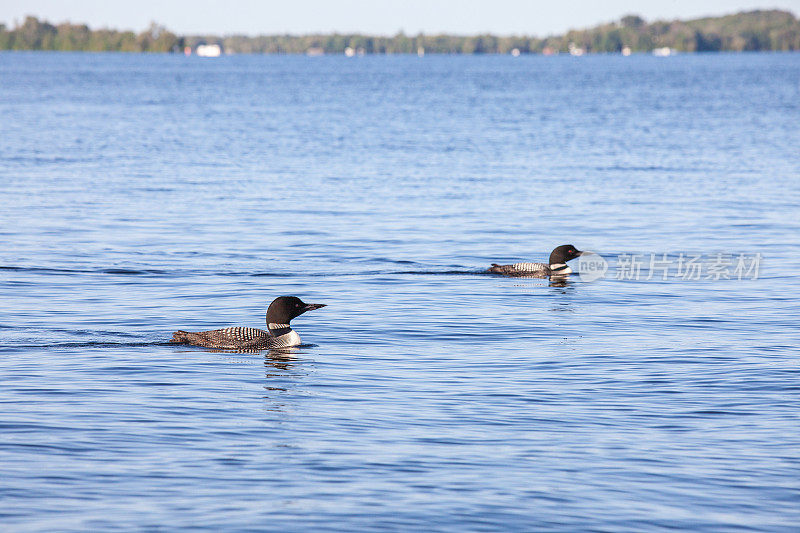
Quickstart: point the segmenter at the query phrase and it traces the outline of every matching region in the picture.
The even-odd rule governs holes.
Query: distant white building
[[[584,55],[585,51],[583,48],[577,46],[573,43],[569,43],[569,53],[574,56],[580,56]]]
[[[660,57],[666,57],[674,54],[675,52],[676,51],[668,47],[663,47],[661,48],[657,48],[652,51],[653,55]]]
[[[220,57],[222,50],[219,44],[199,44],[196,49],[196,54],[201,57]]]

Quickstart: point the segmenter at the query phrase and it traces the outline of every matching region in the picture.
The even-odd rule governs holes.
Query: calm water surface
[[[797,531],[800,520],[800,238],[800,54],[767,54],[613,57],[226,57],[214,60],[161,55],[0,53],[0,299],[0,522],[7,531],[134,530],[495,531],[594,530]],[[688,280],[643,274],[637,279],[570,280],[565,286],[479,274],[491,263],[542,259],[563,242],[604,254],[763,254],[758,279]],[[292,353],[220,353],[165,344],[174,329],[198,330],[231,325],[262,326],[266,304],[282,293],[329,305],[294,321],[306,344]]]

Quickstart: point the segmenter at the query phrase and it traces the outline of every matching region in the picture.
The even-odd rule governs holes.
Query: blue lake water
[[[0,403],[0,522],[6,531],[136,530],[491,531],[799,531],[800,497],[800,54],[550,57],[314,57],[233,56],[210,60],[169,55],[2,53],[0,57]],[[166,344],[175,329],[200,330],[233,325],[263,327],[266,304],[283,293],[329,305],[292,322],[306,344],[288,354],[216,352]],[[566,284],[481,274],[491,262],[543,261],[554,246],[566,243],[598,252],[612,264],[606,276],[593,282],[573,274]],[[683,253],[714,257],[760,257],[758,276],[663,276],[648,265],[652,253],[675,266]],[[622,255],[643,258],[640,275],[625,275]]]

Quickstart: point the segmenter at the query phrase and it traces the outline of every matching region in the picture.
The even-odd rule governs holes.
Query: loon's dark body
[[[541,263],[518,263],[507,265],[501,265],[493,263],[487,272],[513,277],[527,277],[544,278],[551,277],[566,276],[572,273],[572,271],[567,264],[567,261],[574,259],[584,254],[572,245],[563,245],[556,248],[550,253],[549,264]]]
[[[262,349],[290,347],[299,345],[301,341],[299,335],[293,330],[286,334],[276,336],[269,331],[248,327],[230,327],[222,329],[199,332],[189,332],[178,330],[173,334],[172,343],[182,343],[218,349]]]
[[[507,265],[501,265],[493,263],[487,272],[508,276],[523,277],[530,277],[545,278],[551,276],[551,269],[548,264],[540,263],[518,263]]]
[[[172,342],[200,346],[217,349],[270,349],[291,347],[301,344],[300,336],[291,328],[290,321],[307,311],[324,307],[326,304],[305,304],[297,297],[279,297],[270,304],[266,317],[268,329],[264,330],[248,327],[235,327],[199,332],[188,332],[181,330],[174,332]]]

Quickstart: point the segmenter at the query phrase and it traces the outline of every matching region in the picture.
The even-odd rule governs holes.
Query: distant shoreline
[[[142,33],[105,29],[92,30],[87,25],[67,23],[55,25],[30,16],[12,30],[0,23],[0,50],[37,51],[139,52],[166,52],[215,56],[224,54],[339,55],[443,54],[448,55],[501,54],[521,55],[526,54],[557,55],[654,53],[658,55],[698,52],[800,51],[800,21],[791,12],[778,10],[758,10],[729,15],[688,20],[660,21],[648,22],[636,15],[625,16],[618,21],[580,30],[571,30],[562,35],[546,37],[481,35],[464,36],[443,34],[408,36],[402,33],[392,36],[352,34],[269,35],[253,36],[177,35],[156,23]]]
[[[64,54],[139,55],[178,56],[185,55],[170,51],[140,51],[51,50],[42,49],[30,50],[18,50],[0,49],[0,54],[37,54],[41,53]],[[800,50],[774,50],[716,51],[682,52],[672,49],[670,55],[684,55],[688,56],[701,55],[747,55],[770,54],[799,54]],[[248,56],[297,57],[340,57],[344,54],[330,53],[319,54],[242,52],[243,53],[223,53],[220,57]],[[510,54],[495,52],[473,54],[457,53],[429,52],[424,56],[439,57],[506,57]],[[390,53],[377,53],[365,54],[360,57],[419,57],[417,53],[395,52]],[[519,57],[570,57],[569,52],[552,54],[530,53],[524,54]],[[594,52],[584,54],[585,57],[598,57],[623,56],[617,52]],[[629,56],[648,56],[659,55],[652,52],[632,52]]]

